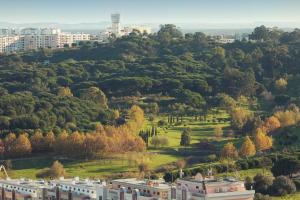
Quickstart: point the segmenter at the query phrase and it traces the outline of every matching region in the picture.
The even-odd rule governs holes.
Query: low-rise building
[[[135,179],[120,179],[111,181],[110,185],[107,188],[107,200],[144,200],[157,199],[168,200],[175,199],[175,195],[173,199],[171,196],[171,185],[167,184],[160,180],[143,180],[137,179],[133,178]]]
[[[176,182],[176,192],[177,200],[253,200],[255,191],[253,190],[246,190],[243,182],[237,180],[233,178],[219,179],[215,179],[212,177],[202,179],[204,178],[199,174],[193,179],[178,179]]]

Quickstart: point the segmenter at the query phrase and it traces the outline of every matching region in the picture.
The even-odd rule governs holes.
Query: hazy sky
[[[110,13],[117,12],[121,13],[123,23],[185,23],[189,22],[194,23],[228,23],[264,21],[296,22],[300,22],[300,0],[0,0],[0,21],[20,23],[27,22],[53,22],[68,23],[91,22],[110,21]]]

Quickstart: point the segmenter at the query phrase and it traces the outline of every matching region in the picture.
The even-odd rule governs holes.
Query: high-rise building
[[[118,13],[114,13],[116,14],[111,14],[111,19],[112,25],[111,30],[112,28],[112,33],[116,35],[117,36],[121,35],[120,34],[121,27],[120,20],[120,14]]]

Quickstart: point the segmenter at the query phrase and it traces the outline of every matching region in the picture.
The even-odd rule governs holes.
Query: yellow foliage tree
[[[33,151],[38,152],[43,151],[45,149],[44,138],[41,132],[39,131],[37,131],[30,137],[30,141],[32,146]]]
[[[44,140],[45,148],[47,151],[53,151],[53,147],[55,142],[55,136],[53,132],[52,131],[48,133],[47,133],[43,140]]]
[[[4,141],[5,155],[8,157],[13,156],[13,153],[14,143],[16,139],[16,135],[14,133],[10,133],[5,137]]]
[[[256,149],[254,144],[250,138],[249,136],[246,136],[244,141],[240,149],[240,155],[243,156],[247,157],[254,156],[256,153]]]
[[[273,144],[272,139],[271,137],[267,136],[267,135],[264,131],[259,128],[258,128],[255,134],[255,145],[257,150],[260,151],[267,150],[271,148]]]
[[[16,157],[20,157],[25,155],[29,155],[31,153],[32,149],[32,147],[27,133],[26,135],[25,133],[20,135],[19,136],[15,141],[13,145],[13,156]]]
[[[278,90],[282,90],[286,89],[288,83],[287,80],[283,79],[285,78],[281,78],[275,81],[275,86]]]
[[[58,96],[65,96],[72,97],[73,95],[70,88],[68,87],[59,87],[58,90]]]
[[[238,152],[233,143],[232,142],[228,142],[223,148],[221,152],[221,158],[223,159],[232,160],[238,158]]]
[[[277,117],[273,116],[272,116],[268,118],[267,118],[264,123],[263,125],[265,128],[265,130],[268,134],[268,132],[273,131],[281,126],[280,122]]]
[[[221,126],[220,125],[216,125],[218,126],[215,126],[214,130],[214,134],[216,138],[221,138],[223,135],[223,131]]]

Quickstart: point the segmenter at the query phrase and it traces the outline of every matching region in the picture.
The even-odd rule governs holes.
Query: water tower
[[[120,14],[118,13],[114,13],[116,14],[111,14],[112,29],[112,33],[116,35],[117,36],[119,36],[120,32]]]

